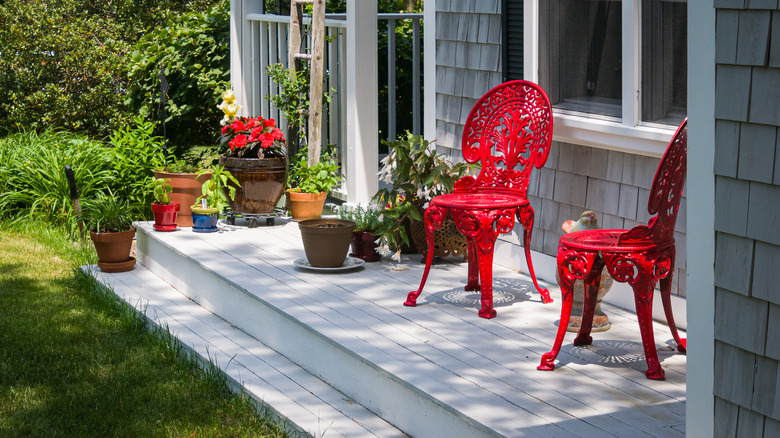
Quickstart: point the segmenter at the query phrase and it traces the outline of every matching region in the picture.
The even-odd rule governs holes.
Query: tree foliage
[[[217,109],[223,91],[229,87],[229,0],[220,1],[206,13],[191,13],[183,15],[178,21],[165,28],[154,30],[141,38],[132,52],[129,74],[132,84],[127,102],[136,114],[155,120],[161,120],[160,101],[160,71],[164,68],[166,80],[170,87],[166,99],[165,108],[166,136],[173,144],[187,146],[213,143],[219,133],[218,126],[223,113]]]
[[[129,55],[133,44],[147,31],[165,26],[170,18],[177,17],[186,10],[201,10],[215,0],[116,0],[109,2],[97,2],[93,0],[7,0],[0,3],[0,131],[63,129],[103,137],[131,119],[123,100],[129,85],[127,75]]]

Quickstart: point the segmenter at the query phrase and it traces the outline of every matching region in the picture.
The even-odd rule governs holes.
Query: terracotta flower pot
[[[338,219],[312,219],[303,221],[298,224],[301,232],[305,253],[310,265],[316,267],[332,268],[342,266],[346,258],[355,224],[353,221]]]
[[[177,220],[178,212],[180,209],[180,204],[175,201],[171,201],[171,204],[161,204],[151,203],[151,209],[154,215],[154,223],[153,228],[157,231],[175,231],[177,228]]]
[[[235,198],[229,201],[230,208],[234,213],[243,214],[263,214],[272,212],[280,200],[286,186],[287,168],[287,157],[275,158],[241,158],[221,156],[218,162],[239,181],[240,187],[236,188]],[[232,182],[228,184],[235,186]]]
[[[301,221],[311,219],[315,219],[320,218],[324,207],[325,200],[327,197],[327,192],[313,193],[305,193],[287,190],[287,197],[288,205],[292,219]]]
[[[176,224],[181,227],[192,227],[192,222],[190,206],[195,204],[196,200],[202,193],[202,184],[211,178],[211,174],[206,174],[199,176],[194,173],[171,173],[155,171],[155,178],[168,179],[172,187],[173,192],[169,194],[169,200],[180,203],[180,208],[176,218]]]
[[[362,259],[368,262],[373,262],[381,260],[381,256],[377,251],[377,245],[376,241],[378,237],[368,231],[354,231],[351,240],[351,251],[350,256]]]
[[[131,270],[135,264],[135,259],[130,257],[133,239],[135,235],[135,227],[127,231],[114,233],[95,233],[90,230],[90,237],[94,244],[98,257],[98,267],[105,272],[121,272]]]

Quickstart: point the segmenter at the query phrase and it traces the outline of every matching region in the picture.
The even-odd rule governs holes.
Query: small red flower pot
[[[359,258],[364,260],[367,262],[373,262],[381,260],[381,256],[377,251],[377,246],[376,241],[378,237],[367,231],[356,231],[358,232],[353,232],[351,240],[351,246],[352,252],[349,256]]]
[[[157,231],[175,231],[177,227],[176,221],[178,212],[180,208],[180,204],[175,201],[171,201],[171,204],[160,204],[152,203],[151,208],[154,215],[154,223],[153,228]]]

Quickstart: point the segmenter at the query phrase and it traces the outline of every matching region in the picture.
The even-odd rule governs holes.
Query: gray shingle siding
[[[780,330],[780,294],[776,286],[777,271],[780,266],[780,177],[780,139],[778,133],[780,118],[780,16],[777,0],[715,0],[717,27],[716,37],[715,144],[715,218],[716,240],[715,271],[715,429],[718,436],[731,437],[743,436],[768,437],[780,436],[780,365],[780,342],[776,335]]]

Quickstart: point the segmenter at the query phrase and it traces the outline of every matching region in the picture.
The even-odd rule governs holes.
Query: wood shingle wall
[[[531,248],[554,257],[557,251],[557,241],[562,234],[561,225],[565,220],[578,218],[584,209],[594,210],[602,228],[628,228],[648,222],[647,202],[652,181],[660,159],[553,141],[550,158],[542,170],[534,169],[529,194],[536,216]],[[463,127],[469,112],[478,99],[493,87],[501,83],[503,75],[501,70],[502,0],[469,1],[465,0],[436,0],[437,72],[436,85],[437,113],[437,147],[440,153],[445,153],[457,159],[462,159],[460,145]],[[676,229],[677,258],[673,292],[685,297],[685,262],[686,256],[685,233],[685,199],[683,199]],[[500,236],[502,240],[519,244],[522,240],[522,228],[518,226],[513,234]],[[512,263],[496,259],[497,263],[512,267]]]
[[[715,269],[715,429],[720,437],[780,437],[780,355],[780,291],[775,280],[780,264],[780,14],[778,0],[715,0],[716,16],[715,164],[715,222],[716,244]]]
[[[436,0],[436,25],[437,53],[436,83],[437,145],[439,152],[460,158],[460,141],[464,124],[471,109],[479,98],[491,88],[502,83],[501,66],[501,0]]]

